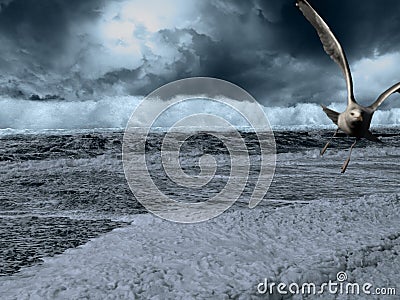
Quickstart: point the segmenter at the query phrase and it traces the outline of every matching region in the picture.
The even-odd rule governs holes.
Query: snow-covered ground
[[[349,282],[363,283],[368,282],[373,284],[372,292],[377,287],[396,288],[400,293],[400,221],[399,195],[376,194],[351,200],[320,200],[305,204],[298,204],[276,208],[261,208],[230,211],[210,221],[192,225],[172,223],[147,214],[135,216],[132,225],[121,229],[116,229],[84,245],[52,258],[47,258],[43,264],[34,266],[10,277],[0,278],[1,299],[211,299],[248,299],[262,297],[257,291],[257,285],[266,278],[270,281],[292,283],[312,282],[316,284],[336,280],[337,272],[346,272]],[[331,295],[325,292],[321,299],[355,299],[354,295]],[[358,299],[385,299],[381,296],[364,295]],[[279,299],[281,295],[275,295],[269,299]],[[297,294],[294,299],[302,297]]]

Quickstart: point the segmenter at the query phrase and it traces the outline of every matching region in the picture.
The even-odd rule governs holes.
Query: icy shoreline
[[[339,271],[346,272],[351,282],[370,282],[376,287],[394,287],[399,293],[400,263],[398,256],[400,249],[399,194],[376,194],[351,201],[331,200],[314,201],[306,205],[297,204],[275,209],[267,208],[251,210],[247,209],[228,212],[208,222],[191,225],[186,225],[167,222],[150,215],[137,215],[131,226],[115,230],[74,249],[70,249],[58,256],[45,259],[45,263],[26,269],[11,277],[0,278],[1,299],[75,299],[81,298],[96,299],[190,299],[196,298],[241,299],[257,298],[257,284],[266,278],[279,282],[314,282],[318,284],[334,279]],[[354,296],[324,294],[322,299],[354,299]],[[383,298],[369,295],[367,299],[379,299]]]

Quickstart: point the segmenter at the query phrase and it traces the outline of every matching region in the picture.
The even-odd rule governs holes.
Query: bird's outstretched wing
[[[321,105],[321,106],[323,109],[323,110],[332,121],[337,125],[338,125],[338,123],[339,113],[330,109],[325,106]]]
[[[390,96],[392,94],[396,92],[399,92],[400,94],[400,82],[394,85],[381,94],[375,102],[371,105],[368,107],[374,111],[382,104],[384,100]]]
[[[325,22],[317,13],[306,0],[297,0],[296,4],[299,8],[305,17],[312,25],[316,30],[323,45],[325,51],[341,68],[345,76],[346,83],[347,87],[348,97],[348,104],[355,102],[353,92],[353,85],[349,65],[344,52],[340,44],[328,26]]]

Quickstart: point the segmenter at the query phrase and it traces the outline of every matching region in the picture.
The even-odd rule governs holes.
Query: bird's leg
[[[334,134],[329,140],[321,151],[320,153],[321,157],[326,151],[333,138],[336,136],[339,130],[339,127],[335,132]]]
[[[350,161],[350,157],[354,146],[355,146],[358,140],[357,138],[354,143],[352,145],[350,149],[349,155],[345,162],[344,163],[341,168],[341,173],[344,173],[345,172]]]

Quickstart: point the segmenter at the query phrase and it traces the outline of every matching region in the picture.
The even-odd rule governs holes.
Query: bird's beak
[[[355,119],[358,121],[361,122],[363,121],[363,117],[361,115]]]

